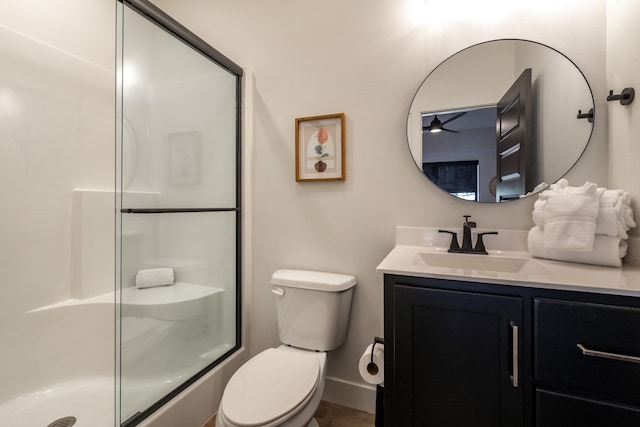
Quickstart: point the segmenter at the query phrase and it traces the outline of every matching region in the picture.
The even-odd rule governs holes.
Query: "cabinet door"
[[[395,376],[394,407],[394,426],[434,426],[515,427],[523,425],[523,390],[519,368],[522,364],[522,298],[508,297],[396,285],[394,293]]]

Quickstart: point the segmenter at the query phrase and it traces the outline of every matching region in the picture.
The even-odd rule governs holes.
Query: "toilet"
[[[216,419],[216,427],[317,427],[318,423],[312,418],[322,398],[326,371],[326,352],[335,349],[344,342],[347,331],[353,289],[357,279],[350,275],[302,270],[278,270],[273,274],[271,291],[275,298],[279,336],[282,346],[268,349],[254,356],[236,371],[225,388]]]

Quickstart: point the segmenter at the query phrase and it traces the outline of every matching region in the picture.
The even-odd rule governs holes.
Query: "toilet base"
[[[312,418],[312,419],[306,427],[319,427],[319,425],[317,421],[316,422],[315,418]]]

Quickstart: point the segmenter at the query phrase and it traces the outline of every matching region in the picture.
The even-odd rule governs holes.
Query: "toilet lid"
[[[282,350],[272,348],[264,351],[251,359],[240,368],[231,378],[225,389],[221,404],[222,411],[228,420],[240,426],[255,426],[265,424],[282,417],[293,410],[309,397],[315,389],[318,382],[320,367],[318,359],[312,354]]]

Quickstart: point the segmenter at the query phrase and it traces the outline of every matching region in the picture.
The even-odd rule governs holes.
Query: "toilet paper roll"
[[[136,287],[139,289],[160,286],[172,285],[174,282],[174,273],[173,268],[156,268],[154,269],[145,269],[138,272],[136,276]]]
[[[379,384],[383,384],[384,380],[384,344],[376,343],[374,348],[374,344],[369,345],[361,357],[359,363],[359,371],[361,376],[367,383],[376,385]],[[373,359],[372,356],[372,351],[373,353]]]

